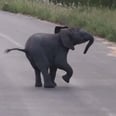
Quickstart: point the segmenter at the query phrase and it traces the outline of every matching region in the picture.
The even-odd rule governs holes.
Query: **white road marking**
[[[0,33],[0,37],[1,37],[7,40],[18,47],[21,47],[22,49],[23,46],[14,40],[10,37],[2,33]]]
[[[109,50],[110,48],[110,52],[106,54],[109,56],[116,57],[116,44],[112,42],[102,39],[101,38],[102,43],[106,45]],[[100,37],[98,40],[100,41]]]
[[[107,112],[105,113],[109,116],[116,116],[116,114],[113,113],[108,109],[104,107],[101,109],[105,112]]]
[[[108,56],[112,56],[116,57],[116,46],[108,46],[107,49],[108,47],[111,51],[108,55]]]

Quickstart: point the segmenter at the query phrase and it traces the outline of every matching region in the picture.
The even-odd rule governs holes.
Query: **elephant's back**
[[[35,33],[37,34],[32,34],[34,35],[30,36],[26,43],[25,48],[28,49],[32,46],[34,47],[37,43],[39,45],[44,37],[45,35],[42,33]]]
[[[53,41],[55,40],[56,41],[56,39],[53,38],[56,38],[54,36],[56,35],[54,34],[40,33],[35,33],[37,34],[32,34],[34,35],[30,36],[26,43],[25,48],[25,49],[30,51],[31,50],[36,49],[40,49],[41,46],[44,50],[44,48],[49,49],[49,47],[55,46],[54,45],[56,42]]]

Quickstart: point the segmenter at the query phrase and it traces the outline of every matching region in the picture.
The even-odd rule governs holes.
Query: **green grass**
[[[87,30],[94,34],[105,38],[111,41],[115,41],[116,43],[116,9],[111,10],[107,8],[88,7],[84,7],[80,6],[77,8],[67,7],[63,7],[59,5],[55,5],[51,3],[47,4],[47,3],[38,2],[33,0],[0,0],[0,8],[3,10],[12,12],[17,13],[19,12],[24,14],[28,14],[44,20],[46,20],[62,24],[70,26],[79,27],[85,28]]]

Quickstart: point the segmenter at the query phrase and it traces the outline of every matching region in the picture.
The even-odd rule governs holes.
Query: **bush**
[[[61,4],[71,6],[73,4],[78,7],[79,5],[86,6],[92,6],[103,7],[116,8],[116,0],[49,0],[52,2],[56,4],[59,3],[63,3]]]
[[[2,0],[0,2],[2,2],[1,6],[2,9],[8,11],[15,12],[15,13],[19,12],[25,14],[27,14],[38,17],[38,18],[62,24],[75,27],[79,27],[84,28],[94,34],[102,37],[106,37],[108,39],[112,41],[116,41],[116,11],[115,9],[103,8],[94,7],[82,6],[81,5],[76,8],[74,7],[65,7],[57,5],[55,5],[51,3],[47,4],[45,3],[39,2],[36,0],[5,0],[7,3]]]

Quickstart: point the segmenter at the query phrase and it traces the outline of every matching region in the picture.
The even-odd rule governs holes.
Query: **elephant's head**
[[[88,41],[88,45],[87,43],[86,47],[84,51],[84,54],[86,54],[90,46],[92,45],[94,41],[94,37],[89,33],[79,28],[66,28],[64,29],[63,29],[59,32],[60,38],[64,47],[74,50],[74,45],[81,44]]]

